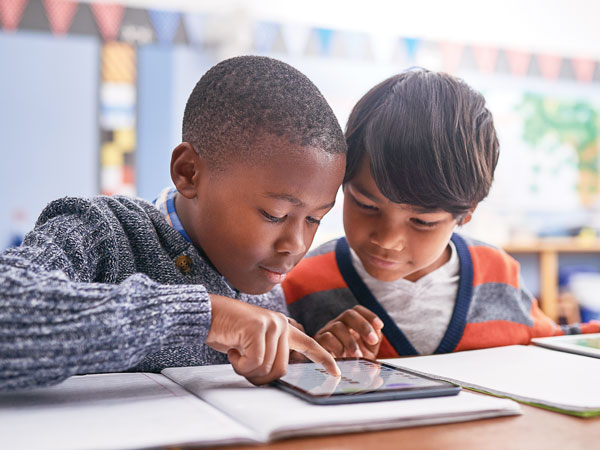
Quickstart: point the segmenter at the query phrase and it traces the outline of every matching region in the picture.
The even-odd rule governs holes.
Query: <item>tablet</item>
[[[536,345],[556,350],[563,351],[600,358],[600,333],[590,334],[570,335],[540,338],[533,338],[531,342]]]
[[[460,387],[447,382],[438,380],[421,375],[383,363],[363,358],[344,358],[336,360],[341,372],[341,377],[330,376],[321,366],[311,362],[290,363],[286,375],[272,384],[303,399],[316,404],[332,404],[379,401],[454,395],[458,394]]]

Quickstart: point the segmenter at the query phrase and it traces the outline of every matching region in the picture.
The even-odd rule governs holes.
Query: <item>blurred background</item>
[[[600,317],[600,240],[599,139],[600,85],[600,33],[600,3],[590,0],[472,1],[305,0],[301,2],[212,0],[130,0],[117,3],[56,0],[0,0],[0,197],[5,213],[0,216],[0,249],[18,244],[48,201],[59,197],[122,193],[152,200],[163,187],[170,185],[169,164],[171,150],[179,143],[184,104],[197,79],[219,60],[242,54],[260,54],[282,59],[304,72],[322,90],[343,127],[354,103],[371,87],[389,76],[415,65],[458,75],[484,94],[494,116],[501,143],[501,155],[492,191],[463,232],[505,248],[521,262],[526,285],[539,298],[546,313],[563,323]],[[316,237],[315,245],[342,234],[341,193],[337,207],[324,221]]]

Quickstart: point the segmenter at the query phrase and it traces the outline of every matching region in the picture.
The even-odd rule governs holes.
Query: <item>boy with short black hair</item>
[[[332,206],[344,173],[346,145],[336,117],[316,87],[301,73],[285,63],[270,58],[246,56],[223,61],[207,72],[196,85],[187,103],[183,124],[183,141],[172,153],[171,176],[176,188],[163,191],[154,204],[126,197],[66,198],[50,202],[21,246],[0,254],[0,390],[4,391],[53,384],[75,374],[130,370],[159,371],[164,367],[225,363],[229,359],[236,371],[257,384],[270,381],[286,373],[290,349],[302,352],[334,374],[339,372],[332,357],[314,341],[287,323],[284,304],[263,295],[283,279],[309,248],[320,220]]]
[[[323,244],[300,263],[282,285],[290,312],[317,341],[337,357],[347,356],[386,357],[441,353],[513,344],[528,344],[533,337],[582,332],[598,332],[598,323],[561,328],[541,312],[535,299],[523,286],[517,262],[502,250],[455,233],[454,228],[469,221],[478,203],[487,196],[498,159],[498,143],[491,113],[487,110],[483,96],[458,79],[446,74],[417,69],[391,77],[370,90],[354,107],[347,125],[348,158],[344,184],[344,224],[346,237]]]

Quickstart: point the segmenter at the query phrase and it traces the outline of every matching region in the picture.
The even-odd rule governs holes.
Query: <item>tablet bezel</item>
[[[323,405],[383,401],[433,397],[457,395],[460,391],[461,387],[448,382],[429,377],[415,372],[379,361],[363,358],[338,358],[337,361],[356,361],[360,360],[378,364],[402,373],[406,373],[417,377],[435,382],[435,386],[423,386],[411,388],[397,389],[393,389],[382,391],[372,391],[357,393],[312,394],[298,386],[280,379],[272,382],[272,385],[312,403]],[[289,364],[312,364],[308,361],[306,362],[294,362]]]

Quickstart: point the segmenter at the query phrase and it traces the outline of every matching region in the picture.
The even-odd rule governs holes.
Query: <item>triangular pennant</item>
[[[334,31],[330,29],[321,28],[317,28],[315,31],[320,45],[320,55],[328,55],[330,52],[330,47]]]
[[[89,3],[81,2],[78,7],[69,30],[69,34],[76,34],[89,35],[100,38],[100,33]]]
[[[560,69],[558,74],[558,78],[565,80],[577,81],[577,79],[573,65],[571,64],[571,60],[567,58],[563,58],[561,62]]]
[[[64,35],[68,32],[78,7],[76,2],[68,0],[43,0],[44,7],[45,7],[48,19],[52,32],[56,35]]]
[[[531,54],[527,52],[518,50],[506,50],[505,53],[511,73],[518,76],[524,76],[527,74],[528,70],[531,60]]]
[[[186,33],[189,40],[192,44],[197,45],[203,44],[204,40],[204,34],[206,22],[206,15],[199,13],[185,13],[183,16],[183,22],[185,26]]]
[[[27,2],[27,0],[2,0],[0,3],[0,20],[2,24],[4,31],[13,31],[17,29]]]
[[[273,46],[271,50],[274,53],[284,54],[287,53],[287,48],[281,32],[281,27],[279,27],[273,43]]]
[[[593,78],[595,66],[596,62],[590,59],[577,57],[571,59],[571,63],[573,67],[577,80],[583,82],[591,82]]]
[[[493,73],[494,71],[498,54],[498,49],[496,48],[480,46],[473,46],[473,51],[478,68],[481,72],[486,73]]]
[[[291,24],[282,24],[280,28],[280,32],[284,41],[289,54],[293,56],[299,56],[303,54],[306,48],[311,35],[311,31],[310,28],[304,25],[296,24]]]
[[[37,31],[45,33],[51,33],[50,25],[46,11],[41,1],[39,0],[25,2],[27,3],[21,17],[18,27],[19,30],[28,30]],[[2,4],[2,0],[0,0],[0,5]]]
[[[180,19],[180,13],[175,11],[153,10],[149,10],[149,16],[154,27],[157,38],[160,43],[172,43],[175,34],[179,25]]]
[[[562,57],[556,55],[544,54],[538,54],[537,59],[542,76],[545,78],[554,80],[558,77],[561,67]]]
[[[113,41],[117,38],[124,13],[124,9],[123,5],[113,4],[95,4],[97,3],[91,5],[92,11],[98,25],[102,38],[106,41]]]
[[[279,31],[279,24],[271,22],[260,21],[256,23],[254,31],[254,48],[257,53],[264,54],[269,53],[272,51],[274,43]]]
[[[414,62],[416,59],[416,55],[420,41],[419,39],[413,38],[404,38],[404,43],[406,47],[408,60]]]
[[[462,44],[451,42],[441,42],[440,46],[443,62],[442,70],[446,72],[451,74],[455,74],[458,70],[463,52],[464,45]]]

